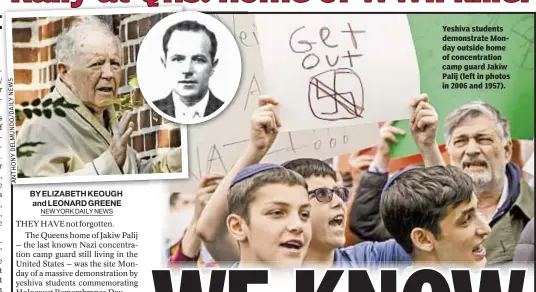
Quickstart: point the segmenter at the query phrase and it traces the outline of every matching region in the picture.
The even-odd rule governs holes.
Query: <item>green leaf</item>
[[[30,157],[34,154],[38,152],[35,151],[30,150],[26,151],[17,151],[17,158],[24,157]]]
[[[36,116],[40,116],[42,115],[42,111],[38,108],[34,108],[32,111],[34,115],[35,114]]]
[[[17,147],[19,149],[25,147],[34,147],[39,145],[43,145],[46,143],[42,142],[27,142],[23,143]]]
[[[117,99],[120,103],[127,102],[129,101],[130,97],[128,94],[126,94],[122,95],[122,96],[115,99],[116,101]]]
[[[108,100],[103,102],[102,105],[104,106],[108,106],[122,103],[120,99],[114,99],[112,100]]]
[[[136,75],[133,75],[129,77],[128,81],[128,85],[134,88],[138,88],[139,86],[138,82],[137,77]]]
[[[19,171],[17,175],[18,178],[29,178],[29,177],[25,175],[22,171]]]
[[[160,117],[161,116],[157,113],[153,111],[152,113],[152,117],[155,122],[158,122]]]
[[[44,112],[43,113],[46,118],[50,119],[52,115],[52,113],[50,109],[46,109],[42,111]]]
[[[65,111],[64,111],[60,108],[55,108],[54,111],[55,114],[62,117],[66,117],[66,115]]]
[[[47,99],[42,103],[42,107],[47,107],[52,104],[52,100],[53,99],[49,98]]]
[[[33,118],[32,117],[32,110],[27,108],[26,107],[23,111],[24,115],[29,119]]]
[[[23,151],[23,148],[28,147],[35,147],[39,145],[43,145],[46,143],[40,142],[25,142],[27,143],[23,143],[16,148],[16,153],[17,157],[29,157],[36,153],[36,151],[32,150]]]
[[[31,105],[35,107],[35,106],[39,106],[41,103],[41,99],[39,98],[35,99],[34,99],[31,104]]]
[[[64,108],[70,109],[74,109],[78,107],[78,105],[76,104],[70,103],[67,103],[60,105]]]
[[[53,102],[53,106],[55,107],[64,103],[65,102],[65,98],[63,97],[61,97],[57,99]]]

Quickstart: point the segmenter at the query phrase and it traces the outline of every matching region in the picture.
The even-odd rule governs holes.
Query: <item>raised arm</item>
[[[201,245],[201,239],[197,235],[196,230],[196,226],[199,219],[207,203],[215,191],[218,185],[217,181],[224,178],[224,176],[220,174],[209,174],[202,178],[200,183],[196,192],[196,202],[194,216],[191,223],[184,236],[182,245],[184,254],[188,256],[193,256],[199,253]]]
[[[440,165],[445,165],[444,161],[436,141],[438,126],[438,115],[434,107],[429,102],[429,97],[425,94],[420,95],[420,96],[412,98],[409,105],[414,109],[410,122],[410,127],[413,138],[419,149],[426,167]]]
[[[227,194],[233,178],[243,169],[248,166],[259,163],[272,145],[276,138],[281,124],[276,112],[277,101],[270,97],[261,97],[259,100],[259,106],[252,115],[251,122],[250,141],[246,150],[221,181],[214,194],[210,199],[200,217],[197,224],[196,229],[198,235],[203,241],[208,250],[216,261],[237,261],[239,256],[237,243],[229,236],[225,221],[228,215]]]

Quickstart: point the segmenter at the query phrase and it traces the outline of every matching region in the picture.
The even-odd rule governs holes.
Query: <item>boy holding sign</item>
[[[240,219],[233,219],[229,213],[231,206],[226,199],[228,190],[232,183],[232,179],[241,175],[241,171],[260,162],[271,146],[277,136],[281,123],[275,109],[278,103],[273,99],[268,97],[264,97],[259,100],[259,107],[253,115],[250,144],[244,155],[238,160],[220,184],[214,195],[208,203],[197,225],[197,232],[214,258],[219,261],[236,261],[239,257],[242,261],[243,254],[236,244],[237,239],[250,240],[234,230],[240,230],[235,226]],[[368,242],[344,249],[339,249],[344,243],[343,239],[340,244],[318,244],[308,250],[306,260],[316,264],[339,267],[361,267],[367,265],[409,261],[409,257],[397,243],[393,240],[383,243],[376,243]],[[317,211],[312,213],[312,229],[321,230],[326,226],[337,225],[339,218],[322,215],[324,208],[330,208],[332,204],[339,205],[345,211],[346,204],[340,194],[344,189],[334,189],[336,177],[333,171],[329,165],[322,165],[317,159],[304,160],[305,164],[303,168],[297,163],[288,162],[285,167],[295,171],[304,176],[309,188],[309,200]],[[330,237],[313,232],[313,240],[321,243]],[[313,171],[309,174],[299,169],[308,169],[314,168],[314,164],[323,170],[316,175]],[[324,202],[327,197],[319,193],[325,191],[331,191],[331,201]],[[224,219],[227,218],[227,228],[222,228]],[[271,196],[280,196],[278,192],[273,191]],[[228,236],[231,232],[233,237]],[[333,192],[340,195],[335,196]],[[306,165],[311,161],[311,165]],[[280,190],[281,194],[286,194]]]
[[[276,165],[266,164],[258,164],[274,142],[281,124],[275,112],[276,101],[269,97],[264,97],[259,100],[259,107],[252,115],[251,124],[250,143],[246,151],[230,170],[221,182],[201,215],[196,228],[198,234],[215,260],[222,262],[235,262],[240,259],[240,267],[253,262],[260,264],[268,264],[300,266],[308,247],[311,235],[311,228],[309,220],[309,206],[306,184],[298,174]],[[265,241],[267,231],[274,241]],[[238,250],[237,241],[240,246]]]

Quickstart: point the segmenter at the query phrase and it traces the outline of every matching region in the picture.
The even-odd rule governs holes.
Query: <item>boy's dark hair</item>
[[[386,229],[404,249],[408,253],[412,253],[414,248],[411,238],[411,233],[414,228],[423,228],[433,233],[438,238],[442,235],[439,225],[440,221],[448,215],[449,208],[455,208],[461,203],[470,201],[473,193],[473,183],[470,177],[461,170],[452,165],[411,169],[397,177],[386,190],[381,200],[380,211]]]
[[[209,38],[211,43],[210,54],[212,63],[214,62],[217,50],[218,44],[215,34],[202,24],[198,23],[197,21],[193,21],[187,20],[188,21],[183,21],[175,24],[169,27],[166,31],[163,38],[163,50],[165,55],[167,56],[168,48],[168,44],[171,37],[174,31],[183,31],[200,32],[204,32]]]
[[[336,173],[331,166],[327,163],[321,160],[310,158],[299,158],[283,163],[282,166],[286,168],[294,171],[300,174],[304,178],[306,179],[313,176],[323,177],[327,176],[332,178],[337,182],[337,177]]]
[[[262,187],[271,184],[282,184],[290,186],[298,185],[304,187],[307,192],[307,185],[304,179],[296,172],[280,167],[266,169],[247,177],[235,183],[230,187],[228,195],[228,204],[229,214],[235,214],[241,216],[249,224],[250,220],[249,213],[249,207],[255,198],[254,194]]]

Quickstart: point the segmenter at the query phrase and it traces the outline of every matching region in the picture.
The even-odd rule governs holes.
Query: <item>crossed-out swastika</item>
[[[312,77],[309,83],[308,99],[311,112],[317,119],[332,121],[361,118],[364,110],[364,91],[361,79],[352,69],[346,68],[340,68],[325,71]]]

